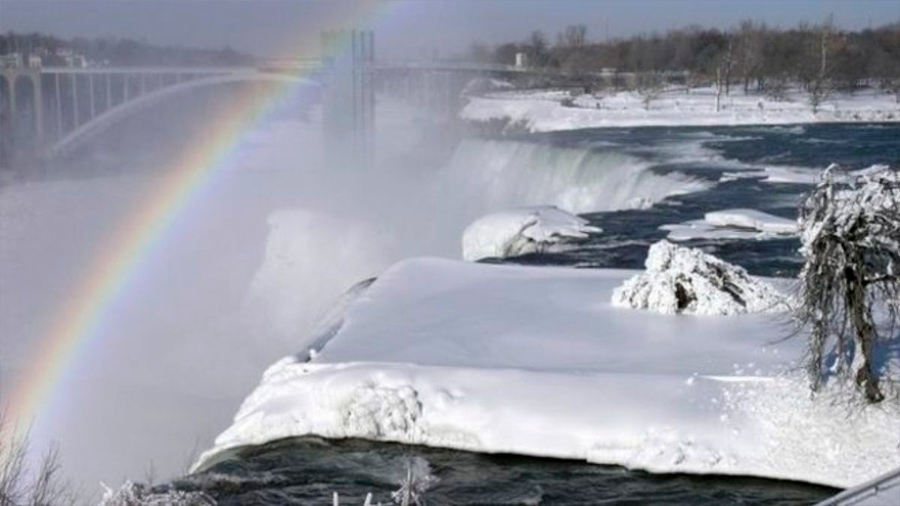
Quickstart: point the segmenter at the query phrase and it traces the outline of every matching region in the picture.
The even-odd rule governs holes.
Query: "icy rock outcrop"
[[[627,280],[624,284],[613,291],[612,302],[615,306],[651,310],[665,314],[730,315],[736,314],[775,311],[784,309],[785,298],[769,285],[751,278],[743,268],[729,264],[698,249],[678,246],[663,240],[651,245],[645,263],[646,271]]]
[[[462,242],[464,260],[475,261],[485,258],[503,258],[543,251],[551,245],[563,242],[587,238],[589,233],[600,233],[602,229],[588,225],[588,221],[553,206],[534,206],[521,208],[490,214],[478,219],[465,229]]]

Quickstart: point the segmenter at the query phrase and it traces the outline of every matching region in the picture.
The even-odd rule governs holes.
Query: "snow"
[[[588,221],[552,206],[534,206],[521,208],[495,213],[479,218],[465,229],[462,240],[462,250],[463,260],[474,261],[485,258],[504,258],[543,251],[554,245],[580,239],[587,238],[589,233],[601,233],[601,229],[588,225]]]
[[[709,239],[754,239],[763,240],[798,235],[798,225],[796,221],[779,217],[753,209],[728,209],[726,210],[707,212],[702,220],[691,220],[683,223],[663,225],[660,229],[669,231],[667,239],[674,241],[683,241],[702,238]]]
[[[745,125],[755,124],[786,124],[828,122],[873,122],[900,121],[900,106],[893,96],[871,91],[830,97],[814,114],[804,93],[796,92],[790,93],[786,100],[780,101],[761,95],[744,93],[740,90],[733,90],[729,96],[723,96],[721,111],[715,112],[715,88],[692,88],[688,94],[682,89],[665,91],[645,109],[641,96],[635,92],[625,91],[599,95],[580,95],[573,97],[567,92],[546,90],[542,91],[505,91],[472,98],[461,112],[462,119],[478,122],[501,120],[533,132],[603,127]],[[562,105],[563,99],[572,99],[574,107]]]
[[[852,173],[842,179],[850,183],[850,188],[835,190],[826,187],[832,181],[836,181],[835,174],[839,167],[833,164],[823,174],[821,182],[829,192],[834,192],[832,205],[817,210],[816,202],[810,200],[803,205],[811,212],[818,212],[805,221],[800,232],[802,246],[800,251],[805,255],[810,255],[824,234],[845,238],[849,241],[866,242],[868,247],[879,248],[895,252],[900,251],[900,232],[896,223],[885,217],[895,216],[900,202],[900,170],[882,166],[875,166],[860,172]],[[860,227],[866,227],[868,233],[863,235],[864,239],[858,239]]]
[[[347,307],[339,328],[310,362],[303,355],[284,358],[269,368],[253,393],[245,400],[232,423],[194,465],[195,471],[227,457],[229,449],[307,433],[331,438],[356,437],[494,453],[509,453],[576,459],[659,472],[747,475],[799,480],[842,487],[864,481],[899,465],[897,424],[900,419],[900,404],[887,402],[878,407],[850,406],[842,390],[826,391],[815,398],[809,397],[804,375],[794,370],[806,347],[800,339],[782,340],[781,319],[764,313],[724,317],[672,316],[615,307],[610,302],[613,290],[636,272],[620,270],[588,270],[484,264],[416,257],[393,265]]]
[[[172,490],[166,491],[157,491],[146,485],[125,481],[117,491],[103,485],[105,490],[98,506],[211,506],[217,504],[213,498],[202,492],[185,492]]]
[[[729,315],[784,310],[786,299],[767,283],[751,278],[743,268],[729,264],[698,249],[679,246],[663,240],[651,245],[645,263],[646,271],[630,278],[612,292],[612,304],[616,306],[638,309],[647,309],[664,314]]]

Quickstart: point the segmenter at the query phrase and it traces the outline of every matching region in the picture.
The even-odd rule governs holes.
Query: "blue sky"
[[[400,1],[388,0],[379,15],[365,23],[375,30],[379,55],[390,57],[412,57],[437,51],[446,54],[462,51],[473,41],[491,43],[525,38],[533,29],[542,30],[551,37],[568,24],[582,23],[587,25],[589,38],[598,39],[658,31],[693,24],[726,28],[748,18],[779,26],[792,26],[802,21],[816,23],[832,13],[838,26],[856,29],[900,21],[900,0],[408,0]],[[347,19],[342,13],[353,11],[353,0],[259,0],[255,1],[213,0],[0,0],[0,31],[39,31],[65,36],[109,36],[130,37],[154,42],[216,48],[227,45],[259,55],[286,56],[286,41],[296,39],[297,32],[314,32],[330,27],[328,19]]]

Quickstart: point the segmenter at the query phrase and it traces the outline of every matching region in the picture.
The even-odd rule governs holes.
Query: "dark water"
[[[328,504],[333,492],[339,492],[343,504],[362,505],[366,493],[372,493],[376,503],[391,504],[391,495],[410,468],[417,479],[430,482],[423,498],[431,505],[683,505],[795,505],[812,504],[834,494],[836,490],[796,483],[757,479],[648,474],[611,466],[602,466],[572,461],[530,458],[508,455],[489,455],[432,448],[351,440],[332,441],[316,438],[295,438],[240,451],[233,459],[219,464],[207,471],[175,483],[181,490],[204,490],[224,505],[257,505]]]
[[[630,505],[663,504],[717,505],[781,505],[812,504],[833,494],[835,490],[803,484],[750,478],[658,475],[579,462],[472,453],[360,441],[326,441],[312,437],[281,441],[239,451],[233,457],[204,472],[174,483],[181,490],[205,490],[224,504],[329,504],[332,492],[340,492],[343,504],[361,504],[367,492],[386,505],[410,466],[433,479],[426,495],[429,504],[492,505],[537,504],[570,505]],[[649,245],[667,235],[658,226],[702,218],[707,211],[735,208],[750,208],[793,219],[808,184],[764,182],[762,170],[770,166],[798,168],[815,174],[834,162],[852,170],[882,163],[900,167],[900,125],[820,125],[799,127],[661,128],[587,130],[524,136],[517,140],[591,149],[620,150],[653,162],[653,170],[662,173],[678,171],[713,183],[708,191],[672,197],[648,209],[589,214],[585,216],[605,232],[565,252],[535,254],[505,261],[532,264],[558,264],[585,267],[641,268]],[[797,239],[691,240],[685,244],[702,248],[757,275],[794,276],[800,267]],[[752,177],[720,181],[721,175],[740,171]]]

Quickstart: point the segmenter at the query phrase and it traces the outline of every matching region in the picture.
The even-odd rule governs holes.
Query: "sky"
[[[472,42],[492,43],[524,39],[532,30],[542,30],[552,38],[568,24],[587,24],[589,39],[599,39],[662,31],[691,24],[727,28],[749,18],[777,26],[792,26],[802,21],[819,22],[832,13],[837,26],[854,29],[900,21],[900,0],[885,0],[376,0],[375,14],[355,23],[374,30],[379,57],[411,58],[462,53]],[[316,34],[323,29],[344,27],[359,1],[355,0],[0,0],[0,31],[38,31],[68,38],[78,36],[110,36],[142,39],[152,43],[209,48],[230,47],[259,56],[283,57],[315,55],[318,36],[298,37],[297,33]]]

